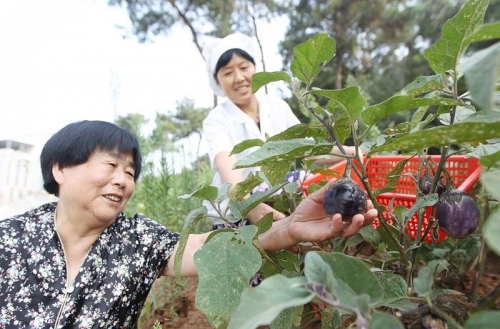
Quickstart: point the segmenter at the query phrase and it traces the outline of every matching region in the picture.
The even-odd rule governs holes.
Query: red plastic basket
[[[387,177],[390,171],[402,160],[409,159],[404,166],[400,176],[397,180],[394,191],[389,193],[381,193],[376,198],[379,203],[384,205],[387,208],[383,215],[390,224],[391,222],[388,209],[392,200],[393,208],[397,205],[402,205],[409,209],[415,203],[416,197],[416,189],[414,177],[418,172],[420,164],[419,158],[402,155],[395,156],[372,156],[365,164],[365,168],[369,184],[372,189],[378,189],[386,187],[390,178]],[[477,158],[467,157],[459,155],[449,156],[444,166],[450,175],[454,187],[466,192],[470,192],[479,178],[481,170]],[[346,166],[345,160],[329,168],[331,170],[336,173],[330,177],[322,174],[316,174],[307,179],[302,186],[306,195],[311,184],[320,184],[321,182],[343,174]],[[411,239],[415,239],[418,225],[418,215],[416,214],[408,221],[406,229]],[[431,214],[432,207],[427,207],[422,223],[421,236],[425,233]],[[446,238],[446,234],[439,228],[437,242],[441,242]],[[363,188],[363,185],[353,169],[351,177],[355,181]],[[435,242],[430,231],[424,239],[428,242]],[[439,163],[440,155],[430,156],[433,163]],[[376,220],[373,225],[377,227],[381,224]]]

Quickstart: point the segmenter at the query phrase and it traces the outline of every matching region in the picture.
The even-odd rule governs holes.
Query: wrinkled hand
[[[367,210],[365,214],[358,214],[353,217],[350,223],[343,222],[340,214],[335,214],[331,217],[325,213],[323,207],[323,196],[329,187],[336,179],[332,179],[323,188],[311,194],[299,204],[291,218],[289,225],[289,233],[292,238],[298,242],[322,241],[328,239],[339,236],[348,237],[356,234],[363,227],[371,224],[378,214],[377,210],[373,206],[372,202],[368,199],[367,206]]]
[[[286,216],[282,213],[276,210],[270,206],[264,203],[260,203],[247,214],[247,218],[253,223],[257,223],[263,217],[270,212],[273,212],[273,221],[284,219]]]

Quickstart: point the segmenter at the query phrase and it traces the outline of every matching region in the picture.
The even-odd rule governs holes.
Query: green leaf
[[[374,125],[379,121],[389,116],[399,112],[424,106],[439,105],[458,105],[459,103],[457,100],[445,98],[415,98],[410,95],[396,95],[378,104],[367,107],[361,114],[364,123],[368,125]]]
[[[196,307],[206,315],[214,327],[221,327],[228,323],[231,313],[239,302],[241,292],[247,287],[252,276],[259,270],[262,261],[259,251],[255,248],[252,241],[257,233],[257,226],[250,225],[242,227],[232,232],[223,232],[217,233],[201,248],[194,254],[194,260],[198,273],[198,283],[196,301]]]
[[[496,310],[483,310],[485,311],[480,311],[473,314],[466,322],[463,329],[497,329],[499,325],[500,321],[500,311]]]
[[[414,288],[416,293],[421,297],[430,296],[432,292],[433,284],[434,281],[431,269],[427,266],[423,266],[418,272],[418,276],[414,279]]]
[[[292,307],[284,309],[273,321],[270,325],[270,329],[282,329],[299,328],[304,310],[304,305],[299,305],[301,306]]]
[[[271,228],[273,221],[273,215],[272,211],[261,218],[255,225],[257,226],[259,234],[261,234],[267,231]]]
[[[487,111],[492,111],[493,105],[493,96],[495,89],[495,85],[499,75],[500,63],[500,43],[497,43],[487,48],[476,52],[463,63],[461,67],[464,71],[467,86],[474,102],[480,109]]]
[[[295,139],[312,137],[319,138],[323,138],[327,136],[326,128],[322,125],[313,123],[307,124],[301,123],[291,127],[280,133],[270,137],[267,141],[274,141]]]
[[[175,255],[174,268],[174,273],[178,281],[181,275],[182,256],[184,252],[187,242],[189,235],[200,220],[206,218],[207,212],[207,207],[202,207],[191,210],[186,217],[180,236],[178,247],[177,251]]]
[[[377,277],[380,283],[384,293],[383,300],[388,300],[394,298],[406,296],[408,288],[403,276],[388,272],[381,272],[377,273]]]
[[[495,211],[489,216],[487,221],[484,226],[483,231],[484,238],[488,246],[498,255],[500,255],[500,211]]]
[[[495,199],[500,200],[500,171],[498,170],[491,170],[487,172],[483,172],[481,175],[480,180],[483,186]]]
[[[424,52],[424,57],[428,60],[431,67],[438,74],[450,71],[455,71],[459,60],[466,50],[469,43],[465,40],[479,29],[483,22],[484,15],[490,0],[468,0],[461,9],[455,16],[444,23],[440,39],[433,45]]]
[[[257,205],[267,200],[271,196],[282,188],[285,183],[270,187],[267,191],[258,191],[254,193],[244,200],[234,201],[229,204],[230,209],[234,216],[238,218],[244,218],[248,213],[250,211]]]
[[[496,39],[500,39],[500,22],[494,22],[492,23],[484,24],[477,30],[466,38],[465,42],[470,43],[478,42],[488,40]]]
[[[496,164],[500,159],[500,142],[495,144],[481,144],[472,152],[466,155],[479,158],[479,164],[484,167],[489,168]]]
[[[489,215],[484,226],[483,231],[484,238],[489,247],[496,253],[500,256],[500,210],[496,210]],[[496,199],[500,199],[500,176],[498,170],[483,172],[480,178],[481,182],[486,190]]]
[[[294,55],[290,68],[295,77],[296,77],[307,85],[310,85],[315,77],[322,69],[324,64],[330,61],[334,56],[336,49],[336,41],[325,33],[319,33],[306,41],[296,46],[293,51]]]
[[[329,154],[332,148],[332,144],[328,143],[318,143],[309,139],[292,139],[294,140],[276,141],[269,141],[263,144],[260,148],[241,159],[235,163],[234,168],[240,168],[260,166],[262,170],[268,178],[271,184],[277,184],[283,182],[290,168],[292,161],[296,159],[301,159],[313,155],[318,155]]]
[[[381,237],[379,233],[373,226],[374,225],[369,225],[364,227],[360,230],[358,234],[363,238],[363,240],[367,242],[373,246],[378,246],[381,240]]]
[[[188,199],[192,197],[196,197],[212,201],[214,201],[217,197],[218,190],[217,187],[212,186],[208,185],[203,185],[198,189],[190,194],[187,194],[179,196],[179,199]]]
[[[489,139],[500,137],[500,122],[481,123],[473,122],[464,122],[448,126],[436,127],[421,131],[414,132],[378,146],[375,144],[369,152],[371,154],[386,151],[393,151],[421,149],[433,146],[438,147],[452,144],[469,143],[478,143],[483,142]]]
[[[445,259],[439,259],[435,260],[432,260],[427,263],[427,265],[431,270],[433,274],[433,276],[437,276],[440,273],[448,269],[449,265],[450,265],[448,261]]]
[[[305,277],[289,278],[282,275],[275,275],[264,280],[256,287],[248,288],[244,290],[241,296],[241,301],[232,314],[229,324],[228,329],[252,329],[264,325],[269,325],[284,309],[303,305],[311,301],[315,296],[302,287],[306,282]]]
[[[472,105],[468,105],[466,106],[458,106],[455,108],[455,112],[454,121],[455,124],[461,122],[468,121],[469,117],[470,117],[476,113],[476,109]],[[440,107],[440,110],[446,110],[446,113],[440,113],[439,117],[438,118],[443,125],[450,125],[451,123],[451,117],[450,108]]]
[[[401,94],[404,95],[416,96],[427,93],[433,91],[442,90],[443,86],[442,75],[434,75],[432,76],[422,76],[418,77],[412,82],[407,85],[402,89]]]
[[[268,253],[268,255],[273,261],[281,266],[278,270],[273,263],[265,258],[261,270],[263,274],[264,278],[270,277],[272,275],[282,273],[280,274],[284,274],[287,272],[294,273],[296,277],[298,271],[297,266],[299,259],[299,254],[286,250],[282,250],[277,252],[272,253]]]
[[[239,143],[234,146],[230,154],[231,155],[240,153],[249,148],[262,146],[261,145],[265,142],[260,139],[248,139],[241,142]]]
[[[401,322],[400,320],[393,316],[385,313],[378,312],[374,312],[369,322],[369,328],[372,329],[385,329],[389,328],[394,329],[403,329],[405,328]]]
[[[255,172],[251,172],[243,181],[236,184],[233,189],[231,195],[231,199],[234,200],[240,200],[244,197],[257,186],[263,182],[263,181],[262,177]]]
[[[367,294],[373,303],[382,298],[383,294],[382,288],[374,273],[371,272],[364,262],[354,257],[346,255],[342,253],[336,253],[318,252],[317,254],[329,265],[335,278],[337,279],[342,290],[334,292],[336,296],[347,305],[352,302],[353,296],[349,294],[349,290],[352,290],[356,295]],[[346,286],[347,287],[341,287],[340,283]],[[353,308],[356,305],[350,304]],[[306,261],[309,254],[306,255]]]
[[[409,220],[419,209],[435,205],[439,198],[437,193],[433,193],[428,195],[418,196],[415,203],[408,210],[405,215],[405,222]]]
[[[333,123],[333,127],[336,137],[340,143],[344,144],[346,139],[351,135],[351,127],[353,123],[352,119],[349,116],[348,112],[342,108],[336,107],[335,104],[330,101],[327,105],[327,110],[333,114],[331,118]]]
[[[258,91],[261,87],[269,83],[279,81],[284,81],[290,84],[291,84],[292,80],[291,77],[285,72],[280,71],[276,72],[258,72],[253,75],[252,80],[252,92],[254,93]]]
[[[353,120],[360,117],[364,107],[366,106],[367,102],[366,98],[362,94],[359,86],[351,86],[344,89],[337,90],[333,90],[319,89],[309,91],[308,93],[323,96],[329,99],[331,104],[331,109],[341,108],[350,115],[348,116]],[[329,111],[332,113],[334,111]]]

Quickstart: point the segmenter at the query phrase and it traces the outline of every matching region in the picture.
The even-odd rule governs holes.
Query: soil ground
[[[182,290],[176,293],[177,290],[170,287],[167,282],[158,281],[153,289],[159,289],[164,291],[164,298],[156,298],[159,302],[152,306],[149,301],[150,307],[149,318],[142,320],[139,329],[151,329],[157,320],[163,328],[188,329],[200,329],[211,328],[209,322],[204,314],[197,310],[195,303],[195,298],[197,282],[197,278],[188,278]],[[490,252],[477,291],[478,301],[492,293],[500,286],[500,257]],[[462,299],[465,305],[470,295],[476,272],[470,270],[461,275],[449,272],[446,276],[442,276],[437,282],[441,287],[455,290],[463,293]],[[440,324],[436,318],[422,316],[418,320],[418,328],[446,328],[445,324]],[[500,310],[500,298],[496,299],[496,308]],[[164,280],[173,280],[166,277]],[[423,322],[430,322],[426,324]]]

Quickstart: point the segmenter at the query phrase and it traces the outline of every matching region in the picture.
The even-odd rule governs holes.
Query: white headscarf
[[[209,83],[215,94],[222,97],[226,95],[217,83],[214,77],[215,68],[219,59],[223,53],[230,49],[237,48],[244,50],[255,60],[255,52],[252,38],[238,32],[226,36],[222,39],[218,38],[206,44],[203,50],[203,55],[206,62],[206,67],[209,78]]]

